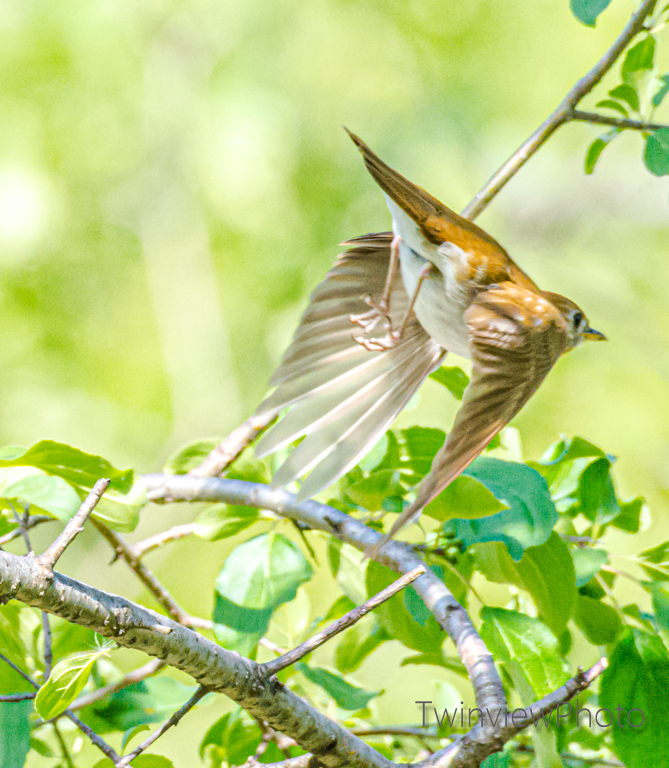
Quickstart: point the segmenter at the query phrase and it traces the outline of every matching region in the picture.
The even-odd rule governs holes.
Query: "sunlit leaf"
[[[452,520],[445,524],[468,547],[475,543],[487,541],[499,541],[505,544],[514,560],[520,560],[526,547],[542,544],[549,537],[558,517],[558,513],[551,499],[546,480],[535,470],[526,465],[487,457],[479,457],[464,473],[480,482],[509,508],[488,517],[472,520]]]
[[[42,717],[47,720],[63,712],[76,698],[81,692],[87,683],[96,660],[103,654],[108,652],[107,647],[93,652],[80,654],[59,662],[54,666],[48,679],[38,692],[35,702],[35,708]]]
[[[528,547],[519,562],[514,562],[504,545],[496,543],[481,544],[477,548],[476,562],[479,568],[488,579],[495,582],[513,584],[525,590],[531,595],[541,619],[552,630],[557,638],[561,635],[573,613],[577,599],[574,566],[568,547],[555,531],[546,542],[539,546]]]
[[[236,547],[227,558],[216,582],[214,614],[215,633],[219,642],[227,648],[248,654],[265,632],[274,611],[281,605],[294,599],[299,586],[311,578],[313,569],[298,547],[283,535],[276,533],[267,533],[256,537]]]
[[[383,643],[393,639],[381,624],[376,616],[368,615],[354,625],[343,634],[335,649],[334,661],[338,670],[343,673],[348,673],[357,669],[367,657]]]
[[[384,469],[375,472],[363,479],[347,487],[344,492],[352,501],[370,511],[377,511],[381,509],[384,501],[389,497],[400,495],[404,492],[399,479],[399,471],[390,469]]]
[[[653,68],[655,49],[655,38],[651,35],[647,35],[626,52],[621,71],[623,82],[632,86],[636,86],[645,75],[648,72]]]
[[[499,661],[511,664],[526,677],[535,694],[540,697],[546,695],[564,683],[567,676],[560,655],[558,641],[550,630],[539,620],[518,612],[499,608],[484,607],[481,612],[483,623],[480,634],[487,646]]]
[[[588,583],[592,578],[608,560],[608,555],[605,550],[588,547],[575,547],[572,552],[576,578],[576,586],[580,587]]]
[[[428,516],[441,522],[456,518],[469,519],[487,517],[507,508],[485,485],[464,473],[458,477],[431,502],[426,506],[423,513]]]
[[[616,518],[620,510],[610,473],[611,464],[609,458],[599,458],[590,464],[582,473],[579,480],[579,488],[580,510],[587,519],[600,525],[605,524]]]
[[[133,768],[174,768],[174,764],[166,757],[154,754],[142,754],[133,759],[132,764]],[[92,768],[114,768],[114,764],[109,758],[105,758],[97,763]]]
[[[667,582],[655,582],[650,585],[650,590],[652,601],[653,609],[657,623],[661,630],[669,635],[669,581]]]
[[[599,703],[602,708],[608,709],[613,720],[612,733],[614,751],[627,768],[644,768],[669,764],[669,740],[664,737],[669,719],[669,656],[661,639],[636,628],[624,631],[611,655],[608,668],[602,676],[600,688]]]
[[[615,610],[610,606],[600,601],[584,595],[579,595],[574,619],[577,626],[594,645],[604,645],[613,641],[621,627],[621,619]]]
[[[380,695],[384,691],[367,691],[348,682],[339,675],[322,668],[311,668],[301,662],[295,663],[295,668],[309,680],[323,689],[331,696],[340,708],[351,711],[356,711],[365,708],[371,699]]]
[[[101,457],[85,453],[68,445],[44,440],[29,448],[14,448],[4,453],[0,466],[32,466],[42,470],[51,475],[58,476],[73,484],[90,490],[100,478],[111,478],[109,489],[124,494],[129,492],[132,484],[133,470],[120,471],[116,469],[106,460]]]
[[[629,114],[626,108],[619,102],[612,99],[606,99],[601,101],[596,104],[597,107],[612,109],[618,112],[625,117],[629,117]]]
[[[644,161],[646,166],[651,173],[657,176],[669,175],[669,127],[664,127],[655,131],[647,137],[644,155]]]
[[[181,448],[168,459],[164,467],[164,472],[168,474],[185,474],[199,466],[202,462],[221,441],[221,438],[209,438],[195,441]]]
[[[233,536],[248,528],[259,519],[259,512],[256,508],[221,504],[216,504],[207,507],[195,520],[195,535],[210,541],[215,541]]]
[[[609,95],[617,99],[627,102],[632,110],[636,112],[640,111],[640,104],[638,95],[635,88],[627,84],[620,84],[609,91]]]
[[[669,74],[665,74],[659,78],[662,84],[657,91],[653,97],[652,102],[653,107],[659,107],[669,91]]]
[[[465,372],[458,366],[441,366],[428,377],[433,379],[449,390],[456,399],[462,400],[466,387],[469,382],[469,378]]]
[[[597,18],[610,4],[611,0],[570,0],[570,5],[573,15],[584,24],[588,26],[594,27]]]
[[[13,467],[0,469],[0,496],[19,505],[28,504],[53,516],[63,521],[69,520],[78,509],[81,504],[81,500],[74,488],[61,477],[49,475],[33,467]]]

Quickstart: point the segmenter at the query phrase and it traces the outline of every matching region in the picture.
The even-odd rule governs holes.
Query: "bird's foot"
[[[364,300],[367,305],[371,307],[370,311],[363,313],[350,315],[350,321],[355,324],[359,325],[365,333],[369,333],[378,325],[379,321],[384,320],[384,324],[387,330],[391,332],[392,328],[391,319],[389,315],[389,305],[387,300],[383,298],[378,302],[375,302],[371,296],[367,295]]]
[[[400,341],[400,333],[393,331],[389,331],[385,337],[373,338],[368,338],[361,336],[353,336],[354,340],[369,351],[381,351],[391,349],[397,346]]]

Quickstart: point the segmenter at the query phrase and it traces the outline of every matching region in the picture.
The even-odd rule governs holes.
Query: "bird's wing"
[[[514,417],[537,389],[559,357],[567,349],[568,335],[566,322],[555,306],[539,294],[508,282],[480,292],[464,314],[470,334],[473,365],[471,378],[452,428],[443,446],[434,458],[430,472],[420,484],[415,501],[402,513],[393,526],[389,538],[409,522],[468,466],[484,449],[495,435]]]
[[[262,437],[256,448],[256,456],[265,456],[301,437],[306,436],[275,474],[272,486],[281,487],[310,471],[298,494],[299,499],[309,498],[332,483],[352,467],[368,452],[423,381],[441,362],[446,353],[425,331],[413,315],[399,344],[392,349],[370,352],[352,339],[359,329],[350,321],[350,314],[362,314],[369,309],[364,300],[366,293],[378,299],[382,294],[389,266],[392,233],[372,234],[349,242],[355,246],[342,255],[312,294],[310,302],[291,343],[271,381],[276,388],[259,407],[257,413],[265,414],[290,408],[280,421]],[[390,299],[390,314],[394,327],[400,327],[410,301],[397,271]]]

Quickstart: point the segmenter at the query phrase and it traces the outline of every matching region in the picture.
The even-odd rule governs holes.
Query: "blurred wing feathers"
[[[277,389],[259,406],[258,413],[278,412],[288,407],[288,411],[276,425],[266,433],[256,447],[256,455],[264,457],[301,436],[307,435],[274,475],[273,487],[283,486],[311,470],[299,493],[300,498],[308,498],[334,482],[364,456],[390,424],[421,383],[441,362],[446,352],[429,337],[414,317],[410,321],[402,340],[395,348],[378,352],[367,351],[352,338],[361,332],[350,320],[350,315],[363,313],[369,309],[363,298],[368,294],[378,299],[383,290],[389,264],[391,233],[381,233],[354,239],[355,247],[341,256],[326,277],[315,290],[293,340],[271,382]],[[409,301],[398,272],[392,291],[390,314],[395,328],[402,322]]]

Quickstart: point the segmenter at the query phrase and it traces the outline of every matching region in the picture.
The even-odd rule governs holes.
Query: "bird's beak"
[[[604,341],[608,338],[602,333],[594,329],[587,327],[582,334],[583,340],[600,341]]]

